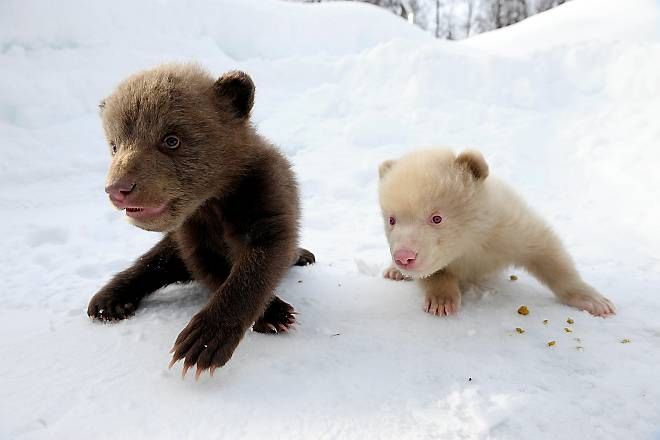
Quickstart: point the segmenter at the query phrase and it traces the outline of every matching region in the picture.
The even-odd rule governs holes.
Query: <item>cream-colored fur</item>
[[[480,152],[467,151],[457,156],[447,149],[432,149],[413,152],[396,161],[390,160],[380,165],[379,197],[385,224],[385,229],[392,255],[402,249],[412,250],[416,256],[412,269],[392,265],[385,273],[386,278],[397,279],[409,277],[421,280],[426,294],[425,310],[436,315],[456,313],[460,306],[460,285],[469,283],[513,265],[523,267],[552,290],[560,301],[599,316],[606,316],[615,312],[613,304],[581,279],[571,258],[554,232],[508,185],[489,175],[488,166]],[[439,215],[442,219],[438,225],[432,222],[433,215]],[[390,217],[394,218],[396,225],[390,226]]]

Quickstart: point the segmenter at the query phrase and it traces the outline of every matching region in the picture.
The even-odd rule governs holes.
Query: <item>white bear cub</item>
[[[435,315],[450,315],[458,312],[461,302],[460,286],[513,265],[523,267],[551,289],[561,302],[587,311],[596,316],[606,316],[616,313],[613,304],[581,279],[571,258],[554,232],[509,186],[489,175],[489,168],[480,152],[466,151],[456,156],[450,150],[433,149],[413,152],[397,160],[387,160],[380,165],[379,199],[384,219],[386,233],[394,263],[384,274],[387,278],[399,280],[409,277],[421,281],[425,292],[424,310]]]

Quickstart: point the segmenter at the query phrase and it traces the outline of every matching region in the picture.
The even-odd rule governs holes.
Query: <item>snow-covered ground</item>
[[[265,0],[34,1],[0,1],[0,316],[0,439],[189,438],[429,439],[434,438],[660,438],[660,226],[660,3],[652,0],[577,0],[520,24],[459,43],[437,41],[389,13],[361,3],[307,5]],[[97,114],[97,103],[128,73],[170,60],[196,60],[218,74],[237,67],[251,73],[258,87],[254,119],[261,133],[278,143],[293,161],[304,192],[303,244],[317,254],[317,265],[292,269],[278,291],[300,311],[298,331],[287,335],[247,334],[230,363],[211,378],[180,380],[180,364],[168,371],[169,349],[181,329],[206,300],[207,292],[193,285],[170,287],[152,296],[132,319],[111,326],[91,323],[85,313],[88,299],[114,274],[156,242],[159,236],[130,227],[107,201],[102,187],[109,158]],[[548,291],[518,269],[504,273],[466,295],[460,316],[439,319],[421,312],[422,296],[416,284],[388,282],[379,277],[389,258],[376,199],[377,163],[413,148],[435,144],[482,149],[494,173],[512,182],[561,234],[587,280],[615,302],[619,314],[605,321],[556,303]],[[521,303],[531,308],[528,317],[515,313]],[[564,333],[568,316],[574,318],[573,333]]]

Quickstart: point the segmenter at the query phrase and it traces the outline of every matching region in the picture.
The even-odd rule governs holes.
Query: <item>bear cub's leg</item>
[[[286,332],[292,328],[295,323],[295,316],[296,312],[292,306],[279,298],[276,295],[271,301],[264,312],[264,314],[253,324],[253,330],[260,333],[275,333]]]
[[[260,333],[274,333],[285,332],[292,328],[295,323],[295,316],[296,312],[292,306],[276,296],[270,302],[263,314],[253,325],[253,330]],[[293,266],[307,266],[315,263],[315,257],[313,253],[303,248],[299,248]]]
[[[420,279],[425,291],[424,311],[431,314],[439,316],[444,315],[452,315],[458,313],[461,303],[461,294],[458,279],[453,275],[445,270],[441,270],[428,277]]]
[[[143,298],[162,287],[173,283],[191,281],[191,276],[179,256],[176,246],[170,238],[166,236],[148,252],[142,256],[129,268],[119,273],[90,300],[88,307],[88,316],[103,321],[110,321],[126,319],[134,314]]]
[[[393,263],[383,272],[383,277],[389,279],[396,281],[403,281],[401,280],[411,281],[412,278],[403,274]]]
[[[558,240],[552,240],[553,242],[526,261],[523,265],[526,269],[542,282],[548,286],[562,303],[587,311],[593,315],[603,317],[615,314],[615,308],[612,302],[600,294],[592,287],[583,281],[576,269],[572,260]]]

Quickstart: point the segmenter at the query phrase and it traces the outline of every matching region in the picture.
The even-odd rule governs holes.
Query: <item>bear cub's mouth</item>
[[[141,220],[152,219],[164,213],[168,206],[167,202],[157,206],[127,206],[123,208],[125,211],[127,216],[132,218]]]

